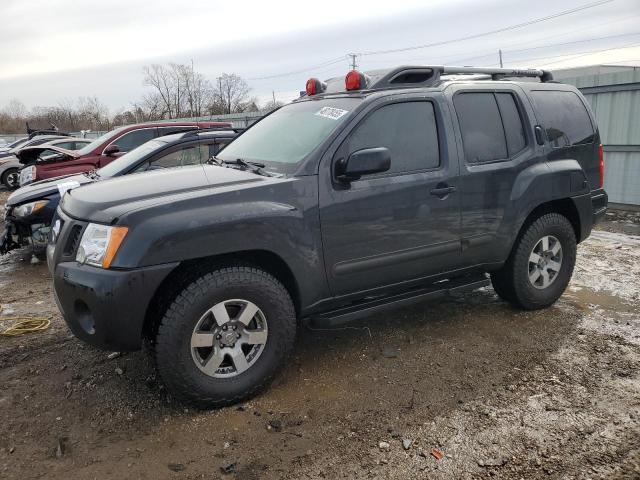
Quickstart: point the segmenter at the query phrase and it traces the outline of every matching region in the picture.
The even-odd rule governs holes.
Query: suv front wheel
[[[293,348],[296,332],[295,312],[291,298],[284,286],[268,273],[255,267],[237,266],[215,270],[197,279],[176,297],[159,325],[155,348],[156,360],[159,372],[170,391],[179,397],[202,408],[224,406],[249,398],[264,388],[276,374]]]
[[[519,307],[530,310],[545,308],[554,303],[562,294],[570,281],[575,264],[577,247],[574,229],[567,218],[557,213],[548,213],[533,221],[519,238],[510,257],[502,269],[490,274],[494,288],[500,297]]]

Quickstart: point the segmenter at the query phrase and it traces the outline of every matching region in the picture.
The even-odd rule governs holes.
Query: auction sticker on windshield
[[[336,120],[348,113],[348,111],[342,109],[331,107],[323,107],[314,115],[320,116],[331,119]]]
[[[68,191],[78,187],[80,186],[80,183],[76,181],[70,181],[64,183],[58,184],[58,190],[61,197]]]

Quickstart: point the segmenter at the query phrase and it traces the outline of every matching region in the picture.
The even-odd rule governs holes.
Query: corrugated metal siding
[[[640,89],[634,90],[591,93],[584,94],[593,109],[599,128],[602,142],[605,147],[605,188],[612,203],[640,205]],[[635,68],[609,73],[599,73],[595,67],[584,71],[583,75],[572,77],[563,77],[561,73],[557,76],[562,82],[572,84],[579,88],[602,87],[617,85],[636,84],[640,82],[640,68]],[[618,151],[608,151],[607,147],[614,148]]]
[[[640,152],[609,152],[605,154],[605,189],[608,193],[610,202],[623,204],[640,205]]]
[[[628,91],[591,94],[584,95],[594,111],[600,131],[602,141],[604,145],[640,145],[640,90]]]

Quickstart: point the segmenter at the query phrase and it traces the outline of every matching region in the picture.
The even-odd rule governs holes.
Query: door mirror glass
[[[384,147],[378,147],[359,150],[353,153],[345,160],[340,161],[336,166],[336,177],[342,181],[351,181],[359,179],[363,175],[381,173],[389,170],[391,163],[391,158],[389,149]]]
[[[120,152],[119,146],[115,144],[110,144],[112,145],[107,146],[104,151],[104,155],[111,156],[112,156]]]

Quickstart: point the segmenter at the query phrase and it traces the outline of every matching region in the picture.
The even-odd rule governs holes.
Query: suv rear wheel
[[[155,352],[158,371],[171,392],[183,399],[202,408],[218,407],[234,403],[252,396],[268,385],[293,348],[296,332],[295,312],[291,298],[283,285],[265,271],[252,267],[239,266],[215,270],[199,278],[180,293],[170,306],[160,324],[156,338]]]
[[[567,218],[557,213],[550,213],[539,217],[528,226],[518,241],[509,259],[502,269],[491,274],[494,289],[499,296],[517,306],[530,310],[544,308],[554,303],[562,294],[570,281],[575,264],[577,247],[575,233],[571,224]]]

